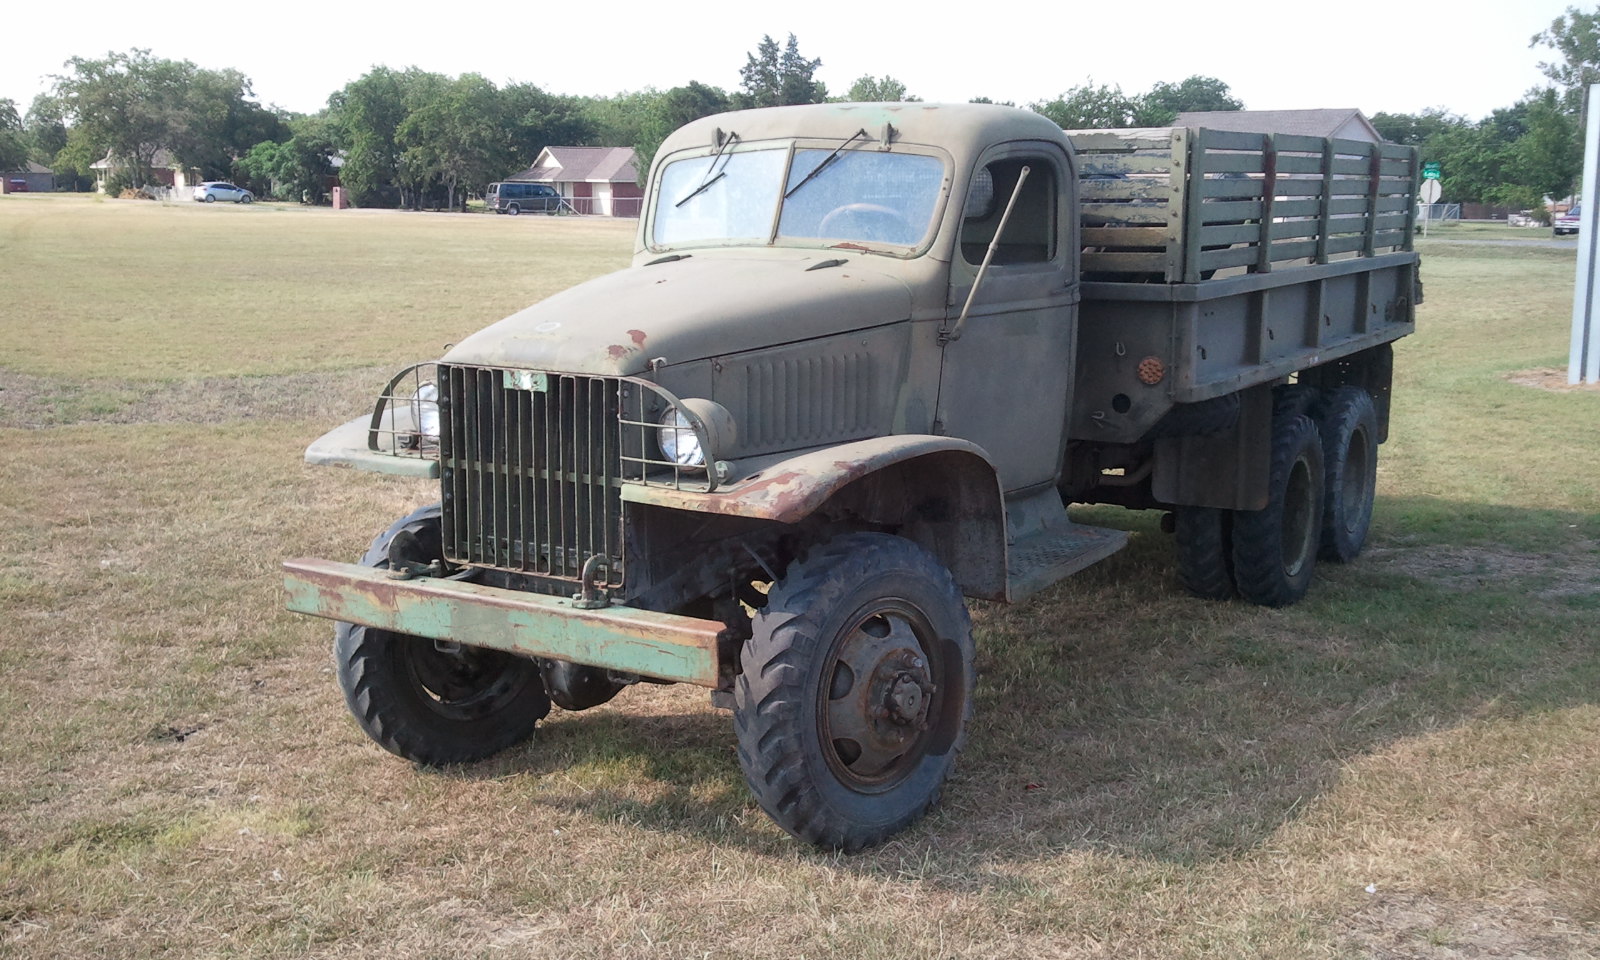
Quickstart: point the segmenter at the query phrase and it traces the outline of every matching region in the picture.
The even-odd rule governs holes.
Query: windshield
[[[927,235],[943,186],[943,161],[929,155],[829,148],[799,148],[790,163],[788,148],[768,147],[673,161],[663,169],[653,218],[652,243],[661,246],[750,242],[830,247],[843,244],[862,243],[915,248]]]

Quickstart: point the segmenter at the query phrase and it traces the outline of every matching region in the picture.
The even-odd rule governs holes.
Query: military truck
[[[695,121],[667,138],[653,164],[632,266],[550,297],[395,375],[371,412],[311,444],[306,459],[437,482],[440,501],[394,522],[355,564],[303,558],[285,563],[289,609],[334,620],[338,679],[357,722],[382,747],[422,765],[472,762],[528,739],[553,705],[582,711],[639,682],[699,684],[733,714],[739,762],[758,803],[790,835],[827,848],[856,850],[902,831],[936,804],[965,738],[974,691],[974,644],[964,597],[1015,603],[1120,549],[1128,533],[1073,521],[1069,503],[1164,510],[1182,583],[1200,596],[1281,606],[1305,594],[1317,560],[1349,561],[1361,550],[1371,513],[1378,446],[1387,431],[1393,341],[1411,331],[1420,288],[1412,240],[1417,162],[1411,147],[1182,128],[1067,133],[1032,112],[988,105],[825,104],[730,113]]]

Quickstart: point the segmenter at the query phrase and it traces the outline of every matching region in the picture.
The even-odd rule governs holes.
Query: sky
[[[816,76],[838,95],[864,74],[893,76],[926,101],[965,101],[978,96],[1021,104],[1047,99],[1085,82],[1118,86],[1129,95],[1197,74],[1220,78],[1249,109],[1358,108],[1369,114],[1441,107],[1477,120],[1544,82],[1537,64],[1552,51],[1529,48],[1529,40],[1563,12],[1571,0],[1483,0],[1248,4],[1162,0],[998,4],[778,3],[719,0],[670,5],[611,2],[596,8],[484,2],[467,5],[475,16],[446,23],[437,6],[372,5],[289,0],[252,8],[163,19],[132,13],[127,5],[93,0],[67,8],[17,2],[0,21],[0,95],[26,108],[68,58],[147,47],[155,56],[244,72],[260,102],[303,113],[319,110],[330,94],[376,65],[417,68],[452,75],[476,71],[496,83],[531,82],[553,93],[598,95],[698,81],[736,91],[741,67],[765,34],[781,43],[794,32],[802,55],[823,60]]]

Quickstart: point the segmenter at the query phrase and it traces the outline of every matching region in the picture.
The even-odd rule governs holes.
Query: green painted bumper
[[[648,677],[714,687],[718,684],[717,639],[723,623],[619,606],[591,610],[577,608],[568,600],[456,581],[422,577],[410,580],[392,580],[385,571],[359,565],[303,557],[283,563],[288,610],[412,635],[601,667]]]

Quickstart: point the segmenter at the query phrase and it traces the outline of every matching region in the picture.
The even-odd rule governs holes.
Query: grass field
[[[0,575],[0,957],[168,957],[1600,957],[1600,392],[1527,386],[1565,363],[1573,258],[1568,249],[1429,241],[1418,335],[1400,343],[1392,441],[1383,448],[1373,545],[1356,564],[1322,570],[1309,599],[1286,611],[1195,601],[1178,592],[1157,517],[1098,510],[1098,518],[1136,531],[1130,550],[1016,608],[976,604],[979,721],[942,810],[900,839],[854,858],[820,854],[786,839],[748,798],[734,756],[730,721],[693,688],[632,689],[604,708],[552,717],[533,742],[481,766],[419,770],[380,751],[349,719],[331,673],[327,625],[282,612],[277,562],[292,555],[354,557],[389,520],[432,497],[426,485],[301,465],[302,447],[327,427],[364,411],[388,372],[572,282],[626,263],[629,225],[576,220],[156,204],[69,197],[0,197]]]

